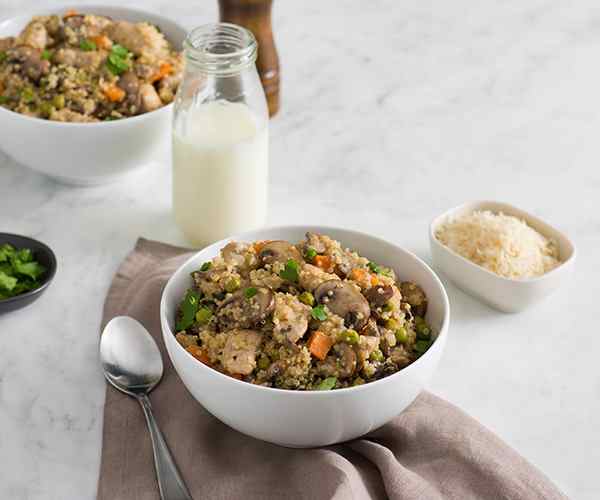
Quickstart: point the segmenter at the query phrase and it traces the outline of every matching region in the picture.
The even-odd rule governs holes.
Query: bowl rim
[[[507,202],[488,200],[476,200],[463,203],[447,210],[433,219],[430,224],[429,229],[430,242],[449,254],[454,258],[486,275],[505,282],[523,285],[534,283],[544,280],[561,272],[569,265],[572,265],[576,258],[577,251],[574,242],[564,233],[538,217],[529,212]],[[507,210],[504,215],[511,215],[523,220],[533,229],[549,239],[556,239],[533,227],[528,222],[533,221],[536,225],[545,226],[553,230],[571,250],[570,254],[565,260],[561,260],[558,266],[540,276],[530,277],[520,279],[508,278],[497,274],[471,261],[465,257],[457,253],[437,239],[435,233],[438,227],[447,219],[455,213],[468,209],[471,211],[480,210],[488,210],[494,212],[503,211],[486,207],[490,205],[503,207]]]
[[[42,251],[46,253],[50,261],[50,265],[47,274],[40,285],[32,290],[15,296],[3,299],[0,299],[0,305],[19,302],[40,293],[48,287],[53,280],[56,274],[58,266],[56,256],[53,250],[48,245],[41,241],[31,237],[19,234],[13,233],[0,232],[0,242],[7,237],[16,237],[28,241],[41,248]]]
[[[163,340],[166,346],[165,335],[170,335],[177,349],[181,351],[195,362],[201,370],[209,370],[211,374],[221,379],[226,383],[243,384],[239,387],[245,387],[250,390],[263,391],[273,394],[296,394],[292,397],[329,397],[333,394],[346,394],[363,391],[387,383],[404,372],[415,370],[423,363],[424,358],[429,357],[433,348],[440,349],[441,339],[448,334],[450,315],[450,305],[447,293],[442,282],[433,269],[415,254],[395,244],[376,236],[363,232],[338,226],[296,224],[288,225],[267,226],[234,234],[211,244],[197,251],[178,267],[169,278],[162,291],[159,309],[159,313]],[[411,364],[388,376],[362,385],[343,388],[327,391],[311,390],[313,391],[275,388],[262,386],[239,380],[224,374],[198,361],[177,342],[169,324],[167,316],[166,297],[168,292],[173,285],[175,276],[190,262],[196,258],[198,254],[209,249],[220,248],[232,240],[242,241],[245,237],[258,231],[306,230],[316,228],[325,233],[330,230],[346,232],[351,235],[370,238],[379,244],[388,245],[400,250],[412,258],[430,274],[441,293],[443,314],[442,323],[431,347]],[[171,359],[171,354],[167,345],[167,353]],[[165,331],[165,325],[169,331]]]
[[[188,30],[184,28],[181,24],[165,16],[160,13],[134,7],[106,4],[93,4],[73,5],[68,4],[64,5],[52,6],[39,9],[28,9],[20,11],[16,14],[5,16],[0,16],[0,29],[7,23],[22,18],[30,18],[34,16],[57,14],[66,11],[70,9],[74,9],[82,13],[92,13],[96,9],[106,9],[117,10],[127,13],[133,13],[141,15],[147,15],[159,18],[166,21],[182,32],[183,40],[187,35]],[[25,121],[29,121],[33,123],[45,123],[52,127],[60,128],[79,127],[83,126],[87,128],[107,127],[118,127],[124,122],[131,123],[143,120],[146,117],[164,112],[173,107],[173,101],[155,110],[134,116],[122,118],[117,120],[81,123],[82,122],[62,122],[36,117],[28,116],[0,106],[0,114],[6,114],[6,116],[17,116]]]

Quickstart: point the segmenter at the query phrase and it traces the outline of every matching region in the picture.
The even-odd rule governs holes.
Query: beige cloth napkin
[[[171,274],[190,254],[183,249],[141,239],[122,265],[114,279],[105,304],[103,325],[115,315],[130,315],[142,322],[155,338],[163,356],[165,371],[162,382],[150,395],[155,414],[187,484],[195,499],[384,499],[557,499],[566,498],[546,477],[488,430],[457,408],[425,391],[409,408],[390,423],[359,440],[326,448],[304,450],[288,449],[253,439],[229,428],[212,416],[195,401],[181,383],[168,358],[161,338],[159,318],[159,303],[162,288]],[[103,446],[98,496],[99,500],[159,500],[155,477],[150,439],[141,409],[136,401],[108,386],[104,413]]]

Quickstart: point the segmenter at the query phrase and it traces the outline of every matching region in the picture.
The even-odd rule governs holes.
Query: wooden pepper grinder
[[[242,26],[250,30],[255,36],[258,42],[257,68],[266,95],[270,116],[275,115],[279,108],[279,91],[280,73],[278,56],[273,37],[271,21],[272,0],[219,0],[220,20]]]

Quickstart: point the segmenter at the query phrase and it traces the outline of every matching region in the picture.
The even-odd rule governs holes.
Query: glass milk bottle
[[[199,27],[191,31],[184,43],[185,68],[184,75],[175,100],[173,124],[173,211],[176,222],[186,236],[194,245],[203,246],[238,232],[252,229],[263,225],[266,219],[268,186],[268,112],[264,92],[255,66],[257,44],[252,32],[233,24],[219,23]]]

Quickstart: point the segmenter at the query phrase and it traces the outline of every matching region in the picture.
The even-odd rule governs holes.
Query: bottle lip
[[[255,62],[257,55],[257,42],[252,32],[241,26],[230,23],[212,23],[197,27],[190,31],[183,43],[184,51],[187,60],[200,66],[204,72],[217,74],[235,74]]]

